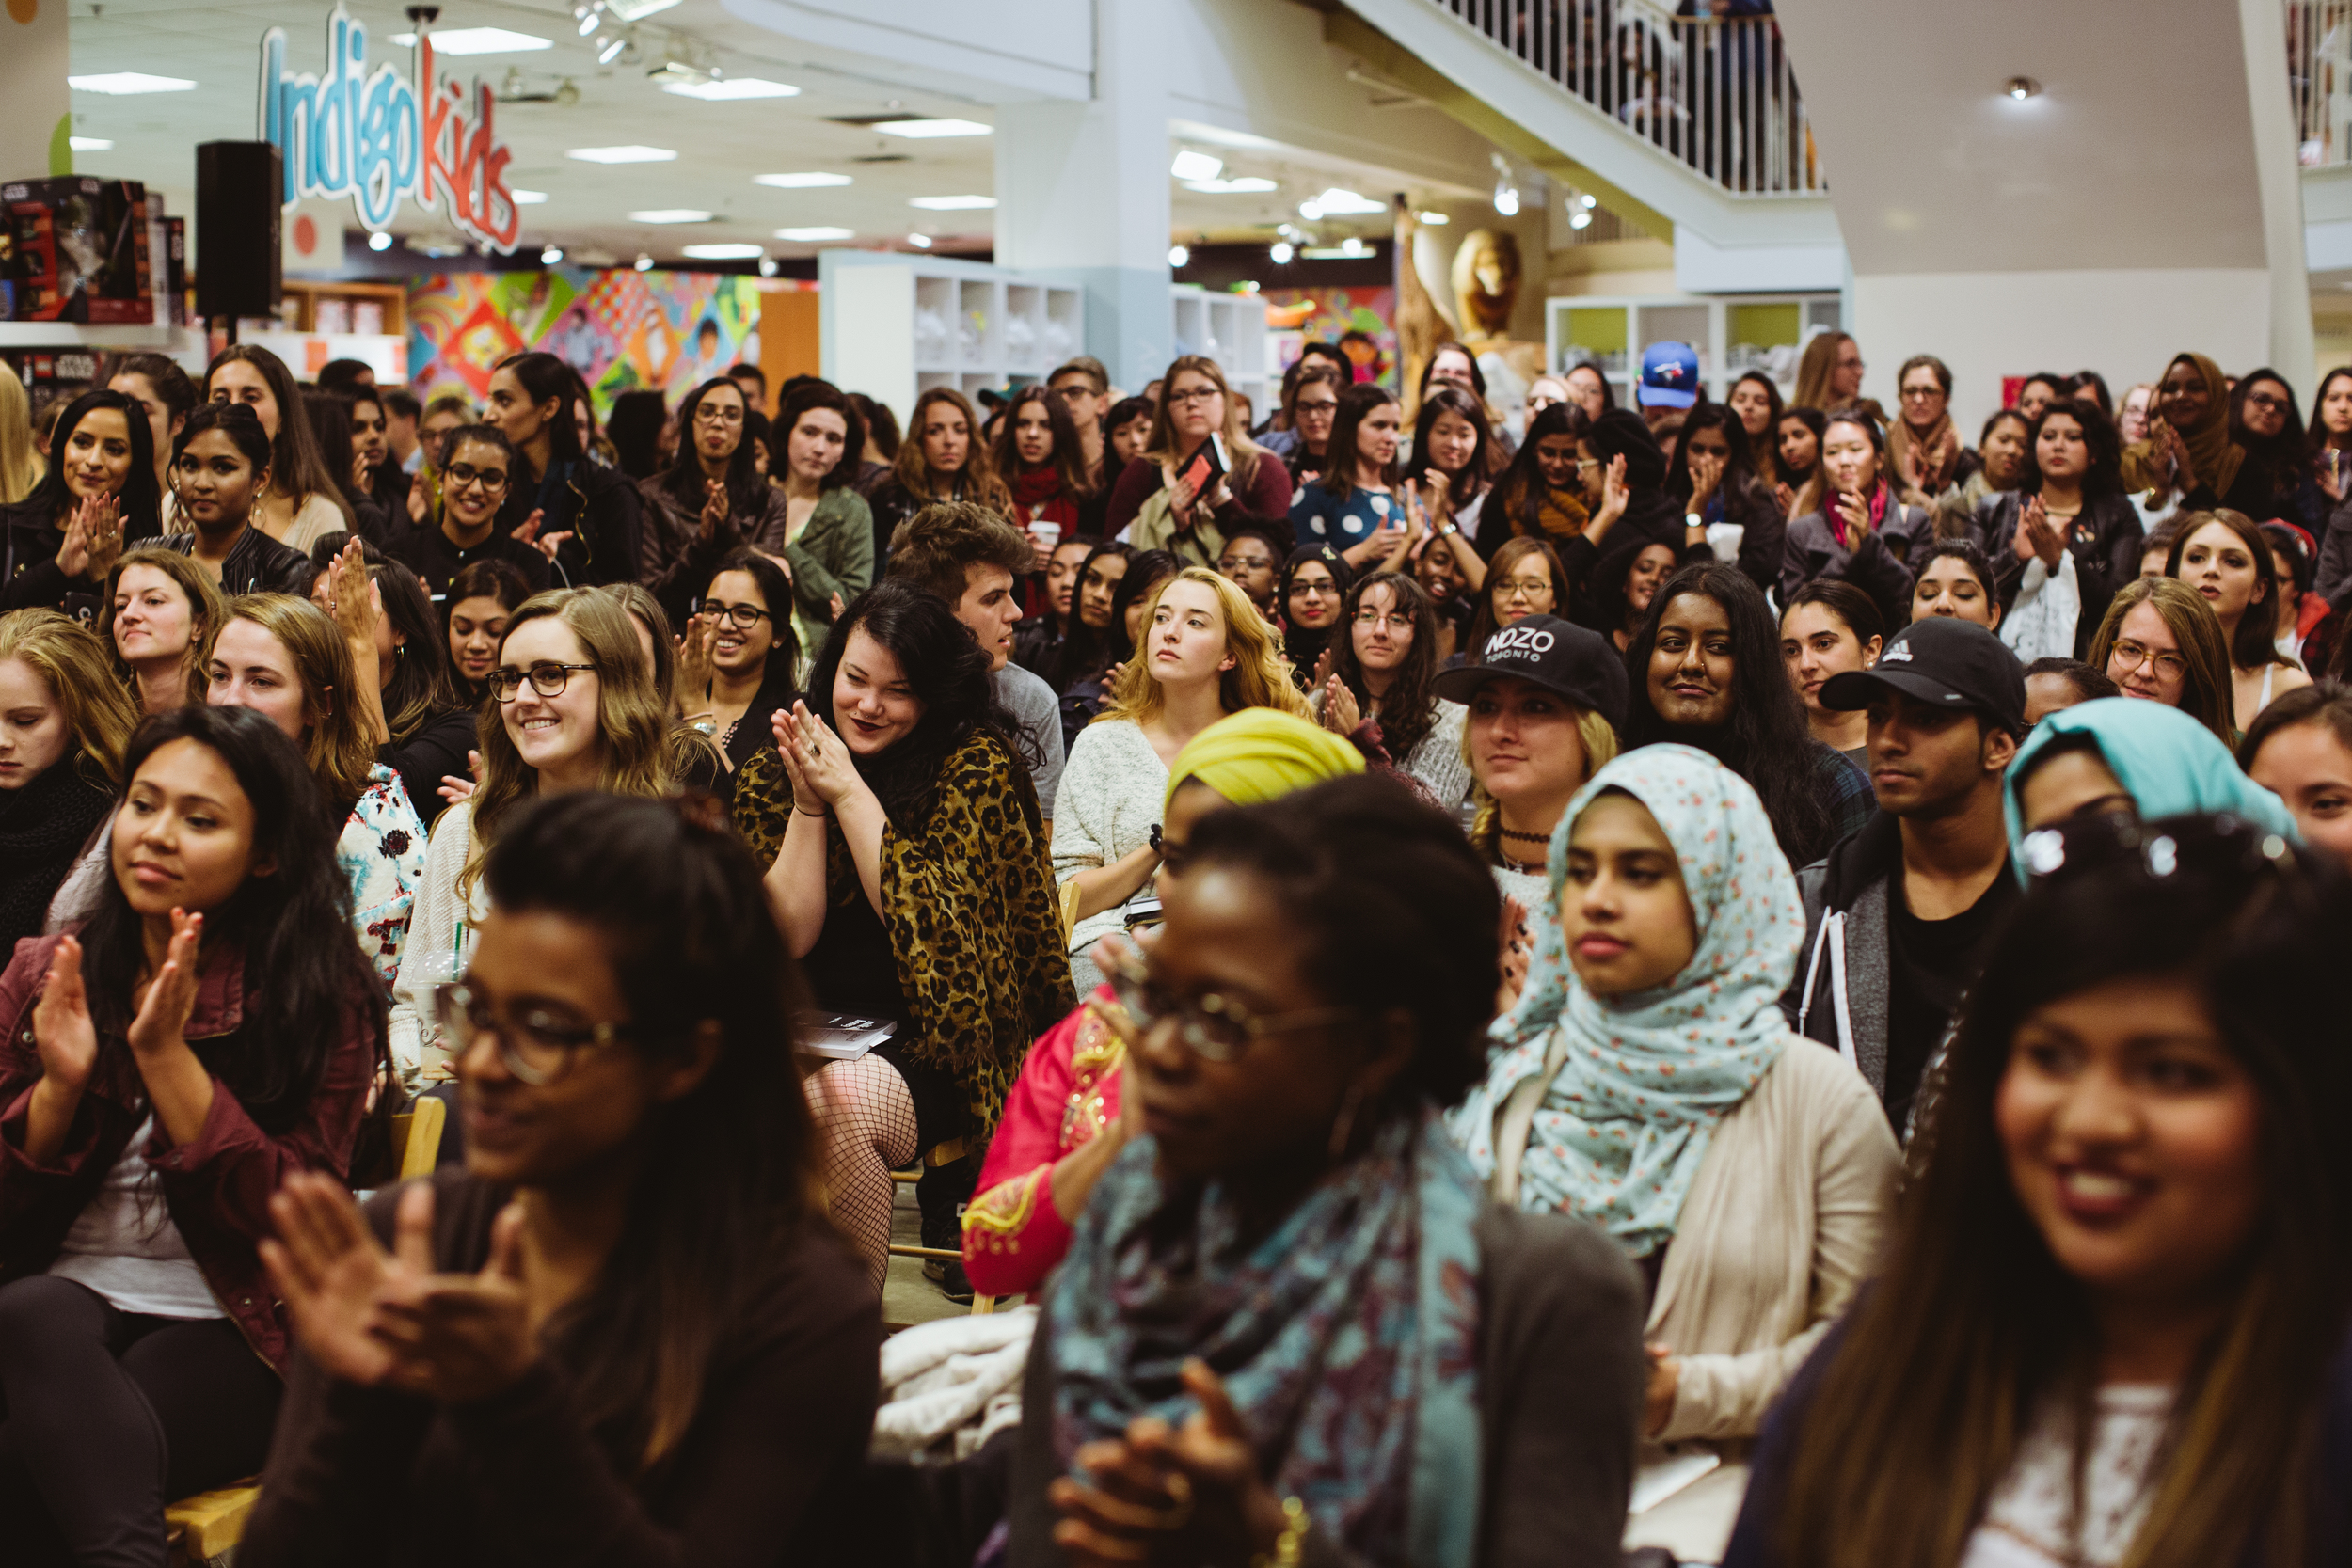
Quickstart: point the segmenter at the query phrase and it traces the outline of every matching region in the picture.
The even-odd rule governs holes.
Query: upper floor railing
[[[2300,163],[2307,167],[2352,162],[2352,0],[2283,0],[2290,87],[2296,118]]]
[[[1508,53],[1661,150],[1734,193],[1759,195],[1815,193],[1826,188],[1803,103],[1776,23],[1770,15],[1737,15],[1720,19],[1679,17],[1651,0],[1431,0]],[[2335,8],[2352,9],[2352,0],[2325,0]]]

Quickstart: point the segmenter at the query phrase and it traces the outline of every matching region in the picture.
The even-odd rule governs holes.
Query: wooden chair
[[[203,1493],[167,1506],[166,1514],[167,1538],[176,1568],[226,1568],[259,1497],[259,1487],[250,1480],[236,1485]],[[448,1104],[439,1099],[421,1098],[391,1118],[392,1142],[401,1151],[398,1174],[403,1180],[432,1175],[446,1125]]]

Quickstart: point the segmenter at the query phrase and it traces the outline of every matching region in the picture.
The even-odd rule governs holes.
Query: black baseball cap
[[[1506,677],[1521,679],[1567,698],[1579,706],[1601,714],[1614,728],[1623,728],[1628,698],[1628,682],[1622,655],[1600,634],[1555,616],[1531,615],[1490,635],[1481,653],[1481,663],[1442,671],[1433,683],[1437,696],[1467,704],[1487,681]]]
[[[1867,706],[1875,690],[1886,688],[1932,705],[1972,708],[2016,735],[2024,734],[2026,695],[2023,666],[1993,632],[1974,623],[1942,615],[1917,619],[1893,635],[1872,670],[1843,672],[1823,683],[1819,695],[1823,708],[1851,711]]]

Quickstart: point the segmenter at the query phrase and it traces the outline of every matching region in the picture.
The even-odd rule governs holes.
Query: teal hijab
[[[2065,736],[2087,736],[2146,820],[2182,815],[2229,813],[2299,844],[2300,836],[2292,814],[2274,793],[2249,780],[2214,733],[2175,707],[2151,700],[2117,697],[2085,703],[2049,714],[2038,724],[2006,773],[2004,806],[2012,869],[2022,882],[2027,878],[2020,792],[2038,757]]]

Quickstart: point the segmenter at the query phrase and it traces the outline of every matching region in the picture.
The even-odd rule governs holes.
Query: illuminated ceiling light
[[[834,226],[783,227],[773,231],[773,238],[792,243],[818,243],[845,240],[854,237],[855,230]]]
[[[577,31],[579,37],[585,38],[596,32],[600,23],[602,8],[601,0],[597,4],[574,6],[574,14],[579,20]]]
[[[1300,204],[1300,214],[1312,221],[1324,216],[1381,214],[1387,212],[1387,205],[1347,189],[1335,187],[1327,189],[1319,195]]]
[[[907,237],[907,243],[917,248],[927,250],[932,247],[933,242],[930,236],[912,231]]]
[[[1287,265],[1293,259],[1295,253],[1295,248],[1289,241],[1281,240],[1273,245],[1269,251],[1270,260],[1277,265]]]
[[[775,188],[790,189],[846,186],[853,182],[851,176],[821,171],[804,171],[763,174],[754,177],[754,182]]]
[[[1187,265],[1191,258],[1188,247],[1181,244],[1171,245],[1168,253],[1168,262],[1170,267],[1179,269]]]
[[[689,259],[706,261],[744,261],[756,260],[764,254],[763,247],[755,244],[742,243],[715,243],[683,246],[682,253]]]
[[[129,71],[69,76],[69,87],[75,90],[110,95],[130,95],[193,90],[199,84],[192,80]]]
[[[758,265],[759,275],[765,277],[773,277],[779,270],[778,263],[772,259],[763,257]]]
[[[1223,169],[1222,160],[1201,152],[1186,150],[1175,153],[1169,170],[1173,177],[1184,182],[1206,182],[1217,180]]]
[[[633,264],[633,269],[639,273],[646,272],[652,269],[654,265],[654,261],[651,255],[640,252]]]
[[[393,238],[389,232],[376,231],[370,234],[367,244],[369,250],[379,253],[389,250],[393,243]]]
[[[553,266],[564,261],[564,252],[561,247],[553,244],[549,244],[541,250],[539,259],[543,265]]]
[[[1571,229],[1580,230],[1589,227],[1593,220],[1593,215],[1591,212],[1580,209],[1570,214],[1569,222]]]
[[[689,209],[654,209],[632,211],[627,214],[632,222],[655,225],[698,224],[711,221],[713,214],[707,211]]]
[[[1587,210],[1595,209],[1597,204],[1597,198],[1589,194],[1580,196],[1579,199],[1581,206]]]
[[[2010,99],[2021,102],[2040,94],[2042,89],[2041,83],[2029,77],[2021,75],[2010,79],[2005,85],[2003,90]]]
[[[1359,259],[1373,255],[1373,249],[1359,237],[1352,235],[1344,237],[1339,248],[1340,254],[1348,259]]]
[[[1207,180],[1184,182],[1185,188],[1204,194],[1238,194],[1269,192],[1279,188],[1277,181],[1260,177],[1239,177],[1230,180]]]
[[[717,102],[797,96],[802,91],[798,87],[754,77],[707,80],[699,83],[672,82],[664,86],[664,91],[707,102]]]
[[[982,210],[994,208],[998,204],[996,198],[992,196],[967,194],[911,198],[909,205],[920,209],[935,211]]]
[[[1422,210],[1415,214],[1417,220],[1424,226],[1447,226],[1451,221],[1446,214],[1429,210]]]
[[[616,34],[598,39],[597,63],[608,65],[617,58],[628,46],[629,41],[626,35]]]
[[[111,139],[76,135],[69,137],[71,150],[77,152],[100,152],[112,150],[115,145]]]
[[[674,161],[679,156],[675,150],[634,144],[568,150],[565,155],[574,160],[611,165]]]
[[[1507,182],[1498,183],[1491,203],[1498,214],[1506,217],[1516,215],[1519,210],[1520,200],[1517,188]]]
[[[877,122],[867,128],[879,133],[908,138],[924,139],[984,135],[993,134],[993,126],[960,119],[908,119]]]
[[[473,27],[433,31],[429,36],[437,55],[462,55],[538,51],[552,47],[548,39],[496,27]],[[394,44],[402,43],[404,36],[413,47],[414,34],[392,38]]]
[[[607,8],[625,22],[635,22],[679,4],[681,0],[607,0]]]
[[[527,205],[545,204],[549,198],[548,193],[534,190],[519,189],[511,189],[508,194],[515,205]]]

